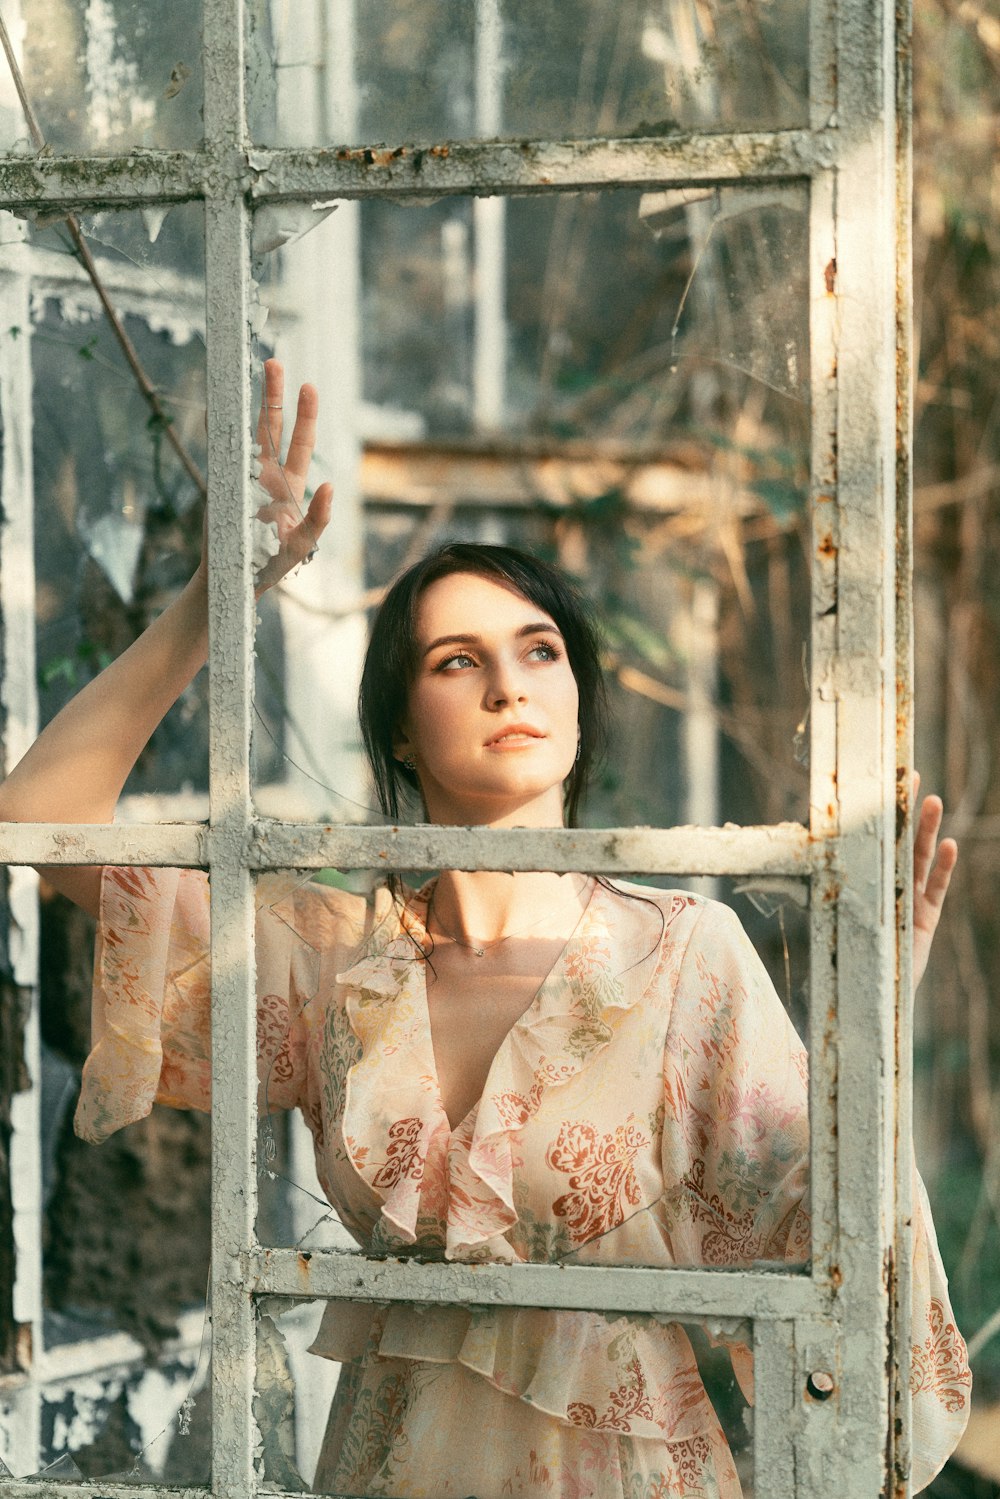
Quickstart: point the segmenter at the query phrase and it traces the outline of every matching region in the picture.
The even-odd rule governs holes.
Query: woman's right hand
[[[315,445],[319,398],[315,387],[304,383],[299,392],[296,417],[284,464],[281,460],[283,420],[284,375],[283,365],[274,358],[264,363],[264,386],[256,433],[261,468],[257,481],[263,493],[256,519],[276,529],[277,550],[255,577],[255,591],[258,597],[307,560],[318,544],[330,518],[333,489],[331,483],[320,484],[303,512],[306,483]],[[203,555],[201,571],[205,572],[206,562]]]

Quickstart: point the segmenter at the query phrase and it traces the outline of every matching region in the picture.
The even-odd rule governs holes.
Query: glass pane
[[[292,871],[261,876],[257,889],[258,1046],[262,1115],[260,1239],[308,1249],[334,1247],[436,1259],[745,1267],[768,1262],[799,1269],[808,1257],[808,1114],[804,1047],[808,1007],[808,935],[805,886],[763,880],[750,887],[730,882],[622,882],[572,875],[524,875],[520,925],[499,940],[453,928],[457,889],[469,900],[497,876],[399,876],[389,882],[326,870],[318,882]]]
[[[556,563],[580,583],[603,621],[611,702],[611,749],[580,813],[592,825],[748,822],[806,818],[807,778],[804,753],[809,625],[809,378],[806,193],[785,188],[698,194],[618,192],[475,202],[456,198],[420,209],[385,203],[341,204],[321,221],[312,204],[258,221],[263,305],[270,310],[260,353],[279,353],[288,367],[285,444],[298,380],[312,378],[320,390],[320,429],[306,492],[333,478],[336,516],[310,563],[261,600],[257,798],[265,811],[351,821],[380,815],[360,761],[354,706],[371,609],[400,570],[445,541],[507,543]]]
[[[352,1495],[413,1493],[470,1494],[489,1499],[520,1492],[533,1496],[739,1492],[752,1497],[752,1410],[742,1390],[749,1387],[751,1324],[731,1324],[724,1332],[703,1322],[684,1325],[641,1314],[319,1302],[289,1305],[271,1297],[259,1305],[257,1418],[262,1430],[265,1481],[271,1489]]]
[[[789,128],[806,124],[808,104],[808,8],[797,0],[770,0],[752,7],[719,0],[704,5],[691,0],[562,0],[541,5],[520,0],[396,0],[372,0],[340,16],[337,28],[303,27],[299,12],[258,5],[251,30],[252,126],[256,139],[281,144],[344,144],[516,137],[652,136],[690,129]]]
[[[95,922],[44,882],[42,887],[41,974],[40,1180],[43,1315],[31,1349],[39,1385],[0,1397],[0,1458],[13,1475],[58,1480],[109,1478],[176,1485],[209,1481],[211,1424],[209,1397],[211,1333],[206,1311],[210,1242],[210,1121],[208,1115],[208,897],[206,875],[192,871],[128,868],[105,871],[95,953]],[[30,1242],[20,1246],[19,1274],[31,1278]],[[155,1099],[176,1105],[150,1111]]]
[[[187,148],[199,146],[202,136],[201,0],[171,0],[170,5],[151,5],[141,0],[19,0],[23,27],[14,40],[25,92],[47,147],[54,151],[104,154],[138,147]],[[0,59],[0,151],[35,149],[5,59]]]
[[[6,255],[17,276],[8,283],[5,333],[23,342],[24,372],[34,396],[21,413],[33,452],[35,496],[35,614],[40,716],[43,725],[110,660],[122,652],[180,591],[199,563],[203,504],[196,477],[205,471],[204,271],[201,208],[183,204],[172,211],[151,241],[149,220],[139,211],[104,213],[80,221],[100,281],[156,403],[147,400],[89,280],[77,260],[63,224],[31,231],[26,254],[17,222],[7,217]],[[207,815],[207,673],[199,676],[154,735],[127,784],[123,813],[141,820]]]

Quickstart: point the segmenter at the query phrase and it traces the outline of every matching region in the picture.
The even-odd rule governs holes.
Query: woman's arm
[[[157,725],[204,664],[207,656],[207,571],[204,558],[182,593],[117,660],[84,688],[56,716],[0,787],[0,821],[109,823],[125,781]],[[257,434],[262,454],[261,482],[270,497],[259,516],[277,525],[280,548],[257,583],[261,593],[304,560],[321,535],[329,519],[332,490],[328,483],[317,490],[303,519],[300,508],[315,441],[318,396],[312,385],[300,390],[296,420],[285,464],[280,463],[283,370],[274,359],[265,364],[265,385]],[[54,886],[94,915],[98,908],[101,871],[97,867],[49,866],[43,871]]]

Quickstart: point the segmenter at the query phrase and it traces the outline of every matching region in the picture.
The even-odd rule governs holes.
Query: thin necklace
[[[443,928],[438,916],[437,921],[440,934],[452,942],[469,950],[478,958],[484,958],[486,953],[514,938],[534,929],[549,919],[553,912],[548,911],[531,923],[484,944],[478,944],[457,936]],[[434,901],[437,885],[436,880],[428,904],[425,926],[429,934]],[[567,899],[552,909],[557,911],[571,902]],[[582,888],[573,892],[573,898],[578,898],[582,892]]]

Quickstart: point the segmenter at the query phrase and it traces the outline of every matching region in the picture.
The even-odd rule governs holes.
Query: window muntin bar
[[[575,870],[583,868],[596,873],[717,874],[802,876],[826,865],[832,851],[811,842],[807,831],[796,823],[753,828],[479,830],[428,826],[376,828],[328,827],[260,822],[248,856],[253,867],[428,869],[440,867]]]
[[[524,146],[489,142],[401,148],[398,154],[381,146],[308,150],[249,148],[245,152],[242,184],[254,203],[301,198],[363,197],[381,194],[438,197],[444,194],[551,191],[623,186],[677,186],[805,179],[836,162],[838,136],[828,129],[813,134],[803,131],[746,133],[714,136],[695,133],[657,138],[535,143]],[[85,157],[81,159],[0,157],[0,200],[16,209],[56,202],[71,207],[133,205],[138,198],[157,204],[200,196],[214,184],[210,160],[198,153],[149,153],[122,158]]]
[[[234,152],[242,138],[244,121],[242,7],[238,0],[207,0],[205,12],[206,99],[204,131],[216,152],[220,173],[217,193],[206,201],[209,484],[208,499],[210,690],[211,733],[210,744],[213,1090],[212,1306],[217,1355],[213,1361],[213,1409],[218,1412],[213,1449],[213,1493],[244,1496],[253,1490],[254,1432],[252,1406],[254,1352],[251,1308],[239,1275],[239,1252],[252,1238],[256,1183],[253,1169],[255,1094],[252,946],[253,890],[242,856],[250,815],[251,684],[254,612],[251,580],[248,491],[251,466],[251,416],[246,358],[250,312],[249,220],[239,188]]]
[[[255,1294],[309,1295],[370,1300],[390,1299],[423,1302],[464,1301],[485,1304],[651,1310],[665,1315],[690,1311],[705,1316],[750,1316],[771,1321],[794,1316],[820,1315],[829,1310],[830,1296],[806,1276],[767,1269],[753,1273],[715,1270],[525,1264],[422,1263],[408,1260],[371,1260],[351,1251],[319,1250],[309,1254],[290,1248],[254,1248],[244,1260]]]

